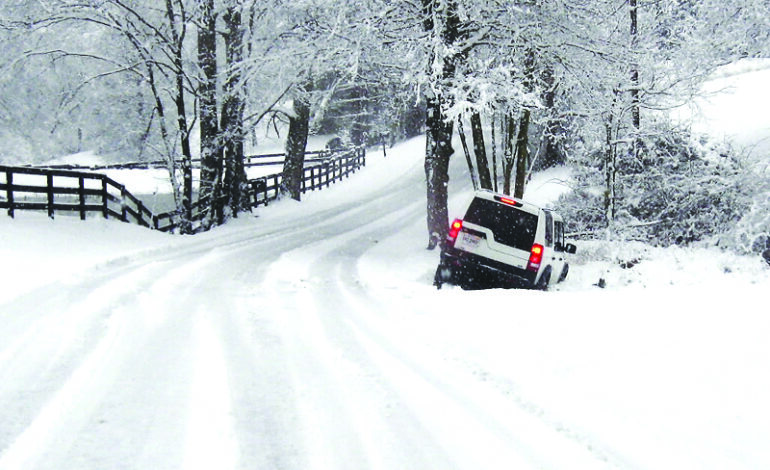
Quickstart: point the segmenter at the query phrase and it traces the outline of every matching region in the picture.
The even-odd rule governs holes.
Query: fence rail
[[[0,209],[6,209],[9,216],[14,217],[16,211],[45,211],[51,219],[58,212],[77,212],[83,221],[89,212],[97,212],[106,218],[114,218],[127,222],[132,222],[152,228],[153,214],[140,200],[127,191],[125,187],[105,175],[63,170],[51,170],[32,168],[9,167],[0,165],[0,175],[5,175],[5,181],[0,183]]]
[[[105,218],[112,218],[171,233],[180,225],[181,217],[178,210],[155,214],[139,199],[129,192],[126,187],[105,175],[67,169],[51,168],[15,167],[0,165],[0,178],[6,178],[0,184],[0,209],[6,209],[8,216],[13,218],[16,211],[45,211],[52,220],[57,212],[79,213],[81,220],[85,220],[88,213],[99,213]],[[321,157],[307,158],[302,181],[302,191],[319,190],[347,177],[365,165],[365,151],[362,147],[331,154],[320,153]],[[254,207],[268,204],[279,197],[282,173],[276,173],[258,178],[249,180],[249,206]],[[193,222],[198,222],[206,215],[199,200],[193,203]],[[279,157],[283,154],[252,156],[254,166],[260,164],[259,160]],[[309,152],[308,155],[319,155],[319,152]]]
[[[68,170],[78,171],[83,170],[94,171],[113,170],[136,169],[164,169],[168,168],[168,161],[164,160],[157,160],[155,161],[131,162],[101,165],[54,164],[50,165],[27,165],[22,167],[26,168],[45,169]],[[250,155],[244,156],[244,167],[271,166],[283,164],[285,153],[270,153],[272,154]],[[320,151],[306,151],[305,163],[312,164],[332,157],[335,153],[321,149]],[[191,160],[193,168],[200,168],[201,159],[195,158]],[[181,166],[183,160],[176,160],[175,164],[177,168]]]

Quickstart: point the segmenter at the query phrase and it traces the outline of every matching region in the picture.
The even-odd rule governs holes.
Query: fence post
[[[14,219],[14,204],[13,181],[13,172],[9,168],[6,172],[6,185],[7,183],[6,196],[9,204],[8,211],[8,216]]]
[[[345,177],[348,178],[349,178],[350,168],[350,157],[348,154],[345,159]]]
[[[140,199],[137,204],[138,219],[137,224],[143,227],[144,223],[144,212],[145,210],[143,202]],[[147,226],[149,226],[149,223],[147,223]]]
[[[86,220],[85,203],[85,179],[83,176],[79,176],[79,192],[80,220]]]
[[[47,190],[48,212],[48,217],[54,220],[54,203],[53,180],[53,175],[48,174],[46,180],[47,178]]]
[[[274,187],[275,195],[274,199],[278,199],[278,197],[280,190],[278,179],[279,177],[278,175],[274,175],[273,177],[274,183]],[[267,201],[265,205],[267,206]]]
[[[108,195],[107,182],[106,178],[103,174],[101,177],[102,187],[102,211],[104,219],[108,219],[109,215],[108,206]]]
[[[125,186],[120,185],[121,193],[121,220],[124,222],[128,222],[127,217],[126,193],[126,191]]]

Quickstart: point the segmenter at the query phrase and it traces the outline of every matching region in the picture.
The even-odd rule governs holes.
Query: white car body
[[[436,286],[448,282],[460,285],[498,280],[526,287],[535,287],[543,290],[565,278],[569,269],[566,256],[576,251],[574,245],[565,243],[563,218],[555,212],[502,194],[482,190],[476,192],[466,207],[463,218],[455,220],[450,227],[450,232],[442,251],[441,261],[436,273]]]

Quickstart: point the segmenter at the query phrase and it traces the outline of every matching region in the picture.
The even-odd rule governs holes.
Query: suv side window
[[[565,244],[564,243],[564,233],[563,222],[558,221],[554,223],[555,241],[556,239],[555,248],[556,251],[564,251]]]
[[[551,247],[553,244],[554,235],[553,230],[553,216],[549,211],[545,211],[545,221],[546,225],[545,232],[545,242],[547,247]]]

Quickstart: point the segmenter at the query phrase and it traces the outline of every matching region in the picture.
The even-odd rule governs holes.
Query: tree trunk
[[[454,151],[451,144],[453,125],[451,121],[447,121],[442,109],[441,101],[434,97],[427,100],[427,114],[426,121],[427,127],[425,169],[427,186],[427,223],[429,234],[429,249],[433,249],[439,244],[443,247],[448,231],[448,183],[449,179],[448,170],[450,158]]]
[[[247,181],[244,165],[244,128],[243,124],[244,112],[244,102],[242,98],[242,87],[240,69],[243,58],[243,30],[240,10],[236,7],[228,7],[223,14],[226,31],[224,36],[225,42],[227,70],[228,74],[223,89],[224,97],[222,109],[222,132],[224,140],[225,180],[223,191],[226,196],[233,217],[237,217],[238,212],[246,208],[246,191]]]
[[[543,147],[542,168],[549,168],[565,164],[565,158],[558,145],[558,136],[563,133],[563,127],[558,118],[554,117],[556,108],[555,104],[556,90],[552,67],[548,66],[542,74],[542,79],[546,87],[542,96],[546,114],[548,118],[546,122],[546,129],[543,137],[545,141]]]
[[[497,131],[497,124],[496,113],[493,111],[491,118],[491,125],[492,165],[492,190],[496,192],[498,191],[497,159],[497,141],[496,137]]]
[[[189,137],[189,130],[187,124],[183,88],[184,86],[182,77],[178,77],[177,82],[178,94],[175,98],[178,116],[178,126],[181,133],[180,137],[181,141],[182,156],[181,167],[183,183],[182,200],[182,208],[183,212],[180,230],[183,233],[192,233],[192,205],[193,193],[192,160],[191,149]]]
[[[513,194],[514,198],[523,198],[526,183],[527,171],[529,162],[528,137],[529,132],[530,110],[524,107],[519,125],[518,137],[516,141],[516,179]]]
[[[173,191],[175,206],[180,207],[181,197],[179,193],[179,186],[177,181],[176,168],[176,160],[175,162],[173,147],[166,123],[165,107],[155,80],[154,65],[149,59],[145,64],[147,73],[147,78],[155,103],[155,110],[158,115],[158,120],[162,141],[166,147],[167,163],[167,168]]]
[[[637,0],[629,0],[630,14],[630,37],[631,53],[634,54],[631,67],[631,92],[632,106],[631,110],[632,120],[632,124],[636,133],[635,140],[639,140],[640,120],[640,99],[639,95],[640,91],[639,68],[636,58],[638,38],[638,20],[637,16],[638,10]]]
[[[366,105],[367,101],[366,90],[363,86],[356,86],[354,90],[355,103],[352,105],[355,110],[355,114],[350,132],[350,137],[351,143],[355,146],[361,146],[366,144],[367,125],[366,122],[367,116]]]
[[[176,106],[178,130],[180,134],[180,140],[182,155],[181,167],[183,182],[180,229],[180,233],[192,233],[192,200],[193,194],[192,161],[189,133],[186,116],[185,93],[185,79],[183,65],[183,34],[179,33],[175,19],[175,14],[171,0],[166,0],[166,12],[172,37],[172,58],[176,83],[176,88],[173,100]]]
[[[201,209],[204,213],[204,223],[207,227],[211,225],[216,202],[213,197],[214,192],[222,173],[222,152],[218,139],[219,127],[218,123],[216,90],[217,80],[216,27],[216,17],[213,11],[214,5],[214,0],[202,0],[201,5],[202,14],[201,23],[198,29],[198,63],[203,73],[199,86],[200,142],[201,169],[199,199]]]
[[[451,144],[454,123],[444,114],[447,96],[445,92],[454,80],[457,64],[465,60],[467,51],[460,51],[444,58],[438,50],[432,50],[428,69],[432,76],[434,94],[426,99],[426,117],[427,135],[425,165],[427,196],[427,225],[429,238],[428,249],[434,249],[439,243],[443,249],[448,231],[448,215],[447,200],[449,160],[454,151]],[[459,40],[466,36],[456,0],[422,0],[423,10],[423,24],[425,32],[439,39],[447,49],[451,50]],[[440,60],[440,75],[435,74],[433,64]],[[437,25],[434,19],[442,20]]]
[[[605,213],[605,217],[608,227],[611,227],[615,218],[616,208],[616,187],[615,182],[617,170],[617,165],[616,152],[613,144],[612,127],[612,119],[610,118],[609,122],[605,123],[606,144],[605,151],[605,199],[604,203]]]
[[[460,137],[464,153],[468,167],[471,180],[474,191],[478,189],[478,185],[476,177],[474,170],[473,165],[468,146],[462,119],[462,116],[458,116],[457,124],[458,126],[458,133]]]
[[[511,180],[513,169],[517,167],[516,162],[516,152],[518,148],[518,144],[514,144],[515,125],[515,121],[509,112],[504,118],[504,124],[505,128],[504,137],[503,180],[503,193],[510,195],[511,193]]]
[[[487,156],[481,118],[479,112],[473,112],[470,117],[474,153],[476,158],[479,178],[479,184],[482,189],[492,190],[492,183]]]
[[[289,129],[286,144],[285,153],[286,153],[283,170],[283,179],[280,186],[281,194],[286,195],[297,201],[301,200],[302,183],[304,168],[304,160],[309,128],[310,107],[308,103],[303,99],[298,98],[294,100],[294,116],[290,116],[289,121]]]
[[[530,109],[524,106],[521,112],[515,144],[515,151],[514,149],[516,172],[515,181],[513,190],[511,194],[516,198],[523,198],[527,175],[530,164],[529,147],[529,137]],[[535,86],[536,52],[533,48],[527,48],[527,53],[525,57],[524,85],[528,92],[534,92]],[[508,129],[512,133],[513,127]]]

